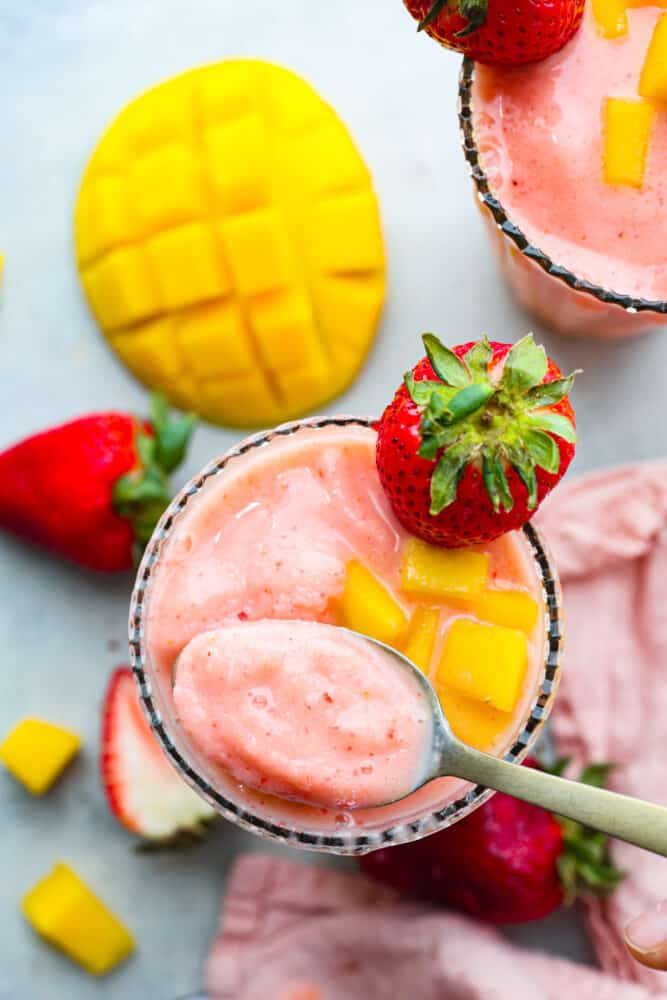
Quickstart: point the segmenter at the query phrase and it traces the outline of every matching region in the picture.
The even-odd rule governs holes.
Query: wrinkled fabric
[[[509,1000],[647,1000],[655,994],[639,984],[625,984],[594,969],[520,949],[510,944],[497,932],[456,914],[424,906],[397,902],[397,896],[361,875],[296,863],[272,856],[248,855],[238,859],[229,881],[219,936],[209,958],[207,977],[209,991],[220,1000]]]
[[[562,684],[553,718],[553,729],[559,752],[578,761],[612,761],[619,765],[609,781],[614,790],[667,805],[667,463],[647,463],[606,470],[562,485],[545,503],[536,521],[548,540],[564,589],[566,651]],[[641,982],[667,993],[667,975],[641,967],[627,953],[622,942],[622,928],[641,911],[667,897],[667,860],[614,840],[610,846],[615,864],[629,874],[611,898],[587,903],[587,920],[593,943],[603,968],[623,979]]]
[[[642,968],[629,957],[622,943],[622,927],[645,908],[667,897],[667,860],[613,841],[613,861],[629,874],[612,898],[587,904],[588,927],[604,972],[515,947],[495,932],[462,916],[429,907],[399,902],[396,895],[358,875],[256,855],[240,858],[230,878],[220,932],[208,961],[208,986],[222,1000],[468,1000],[563,1000],[642,1000],[667,993],[667,975]],[[609,783],[615,790],[667,803],[667,463],[648,463],[605,471],[563,484],[545,503],[536,520],[550,546],[564,586],[566,621],[565,667],[553,723],[559,751],[578,762],[613,761],[619,765]]]

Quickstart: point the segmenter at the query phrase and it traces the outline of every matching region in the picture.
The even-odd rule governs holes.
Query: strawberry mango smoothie
[[[175,674],[174,699],[181,723],[205,758],[217,762],[246,785],[282,797],[334,807],[357,808],[398,800],[418,785],[426,771],[433,734],[432,713],[422,688],[385,649],[333,626],[315,622],[267,620],[230,625],[198,635],[181,652]]]
[[[559,269],[566,268],[575,278],[629,299],[658,303],[667,301],[667,215],[663,209],[667,194],[667,105],[657,106],[652,118],[643,168],[633,182],[609,182],[609,158],[627,157],[629,146],[637,142],[625,125],[618,140],[626,149],[611,149],[607,104],[609,97],[637,103],[640,77],[655,27],[663,11],[655,5],[627,9],[627,32],[615,38],[605,37],[589,3],[580,32],[560,52],[539,63],[515,68],[476,66],[470,96],[472,135],[491,195],[498,200],[510,222]],[[507,275],[522,303],[550,324],[565,331],[621,336],[667,320],[655,311],[625,312],[619,305],[569,287],[560,274],[552,278],[496,228],[501,219],[496,212],[494,221],[489,218]],[[605,0],[598,0],[597,7],[604,9]]]
[[[277,822],[326,831],[342,827],[379,828],[441,808],[461,795],[464,783],[451,777],[436,780],[401,802],[378,808],[357,808],[372,798],[356,774],[339,796],[326,769],[340,761],[338,748],[326,762],[327,718],[317,715],[321,731],[304,735],[301,760],[311,759],[313,781],[328,804],[313,807],[280,796],[304,798],[303,787],[283,783],[285,760],[293,751],[285,720],[297,734],[306,730],[310,699],[325,686],[330,697],[342,697],[350,713],[368,713],[369,728],[355,756],[369,763],[371,752],[387,765],[381,776],[397,787],[415,768],[423,749],[423,712],[403,709],[412,703],[400,680],[379,661],[372,690],[360,678],[355,701],[353,664],[357,653],[336,633],[340,649],[326,664],[329,635],[303,633],[302,691],[297,670],[283,688],[284,678],[271,681],[270,659],[282,656],[289,623],[343,625],[399,648],[431,677],[455,734],[478,748],[499,754],[511,746],[534,701],[544,668],[544,596],[534,557],[522,532],[511,532],[486,545],[459,550],[438,549],[414,538],[398,523],[381,486],[375,463],[376,432],[367,426],[305,427],[236,456],[220,474],[210,477],[174,521],[152,572],[150,598],[146,606],[144,645],[161,703],[171,705],[170,723],[191,766],[226,797]],[[246,692],[252,689],[260,700],[246,712],[276,707],[267,730],[277,737],[271,752],[243,747],[243,712],[223,736],[218,729],[230,720],[222,674],[246,671]],[[400,719],[401,742],[412,749],[394,758],[388,728],[378,729],[380,717]],[[212,642],[213,675],[207,678],[203,646]],[[371,709],[365,702],[365,690],[376,703]],[[282,757],[280,776],[272,753]]]

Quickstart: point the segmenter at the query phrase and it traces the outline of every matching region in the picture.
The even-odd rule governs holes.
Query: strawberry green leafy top
[[[493,364],[493,350],[486,336],[471,347],[463,357],[459,357],[429,332],[422,337],[429,360],[438,380],[416,380],[412,371],[405,375],[405,384],[411,398],[421,411],[421,443],[418,453],[421,458],[437,462],[431,480],[431,515],[436,516],[455,501],[459,482],[467,466],[474,463],[480,464],[485,488],[495,512],[513,510],[514,500],[507,481],[506,467],[513,467],[526,487],[529,511],[537,507],[536,468],[556,475],[560,466],[560,453],[553,434],[572,444],[576,442],[576,430],[567,415],[550,410],[569,394],[576,374],[546,382],[548,361],[544,348],[534,343],[533,335],[529,334],[514,344],[503,363]]]

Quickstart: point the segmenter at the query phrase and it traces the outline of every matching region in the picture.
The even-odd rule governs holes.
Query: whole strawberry
[[[168,477],[183,458],[194,423],[193,416],[170,416],[164,398],[155,396],[150,423],[124,413],[110,412],[88,415],[30,437],[0,454],[0,527],[87,568],[102,571],[128,570],[148,539],[159,517],[171,498]]]
[[[359,862],[368,874],[402,892],[459,909],[483,921],[496,924],[520,923],[545,917],[564,902],[572,901],[577,895],[609,893],[623,876],[608,862],[605,837],[568,820],[560,820],[539,807],[497,793],[482,806],[450,828],[415,843],[382,849],[362,857]],[[606,765],[594,765],[584,771],[580,780],[597,785],[603,784],[610,767]],[[566,762],[560,762],[555,770],[561,771]],[[540,766],[530,759],[527,766]]]
[[[379,421],[376,457],[380,479],[398,519],[411,532],[431,543],[453,548],[487,542],[526,523],[562,477],[575,454],[575,415],[568,398],[575,374],[562,379],[560,370],[529,334],[514,345],[480,341],[447,348],[431,333],[423,336],[427,354],[406,377]]]
[[[581,25],[586,0],[434,0],[404,0],[406,8],[419,23],[419,30],[424,30],[438,42],[480,62],[501,65],[517,65],[539,61],[560,50],[573,36]]]

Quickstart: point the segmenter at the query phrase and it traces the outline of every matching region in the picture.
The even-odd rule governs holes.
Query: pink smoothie
[[[308,806],[270,796],[259,756],[250,760],[242,747],[243,727],[217,740],[213,725],[224,710],[217,686],[187,685],[201,695],[185,705],[179,659],[176,705],[172,693],[172,671],[177,658],[196,636],[230,627],[238,637],[249,623],[272,620],[337,624],[348,563],[359,559],[384,585],[410,618],[420,602],[400,589],[403,552],[408,535],[396,520],[380,484],[375,464],[376,433],[368,427],[331,425],[318,429],[305,428],[233,459],[221,474],[210,478],[176,520],[153,573],[146,613],[145,645],[162,703],[173,706],[167,725],[178,733],[182,752],[202,775],[229,797],[287,824],[292,819],[316,829],[355,825],[366,829],[424,814],[458,797],[464,785],[456,778],[439,779],[396,805],[367,810]],[[505,715],[488,706],[453,697],[447,711],[458,712],[465,739],[465,724],[485,733],[483,749],[498,753],[510,747],[530,709],[544,662],[544,624],[541,616],[528,638],[528,667],[523,691],[513,714]],[[541,586],[529,547],[521,533],[511,533],[483,548],[489,557],[489,585],[496,588],[510,587],[526,591],[543,607]],[[450,622],[468,612],[442,601],[432,671],[436,665]],[[386,692],[374,718],[396,703],[395,692]],[[365,712],[361,674],[358,684],[358,711]],[[352,698],[352,673],[347,670],[345,684],[346,697]],[[391,753],[379,740],[373,753]],[[313,748],[325,739],[322,733],[313,735]],[[245,662],[247,644],[242,643],[239,662]],[[321,786],[325,768],[312,777]],[[314,649],[307,654],[309,662],[319,660]],[[201,637],[188,651],[200,650]],[[326,665],[322,660],[318,668],[325,677]],[[294,728],[301,729],[301,715]]]
[[[425,772],[432,738],[432,714],[426,697],[418,682],[380,647],[330,625],[313,622],[263,621],[226,626],[195,637],[180,654],[175,674],[174,699],[181,724],[203,756],[221,766],[241,782],[257,790],[311,804],[350,809],[374,806],[404,797],[419,784]]]
[[[628,10],[629,30],[626,36],[612,40],[600,36],[589,3],[581,30],[559,53],[542,62],[513,69],[476,66],[472,99],[475,140],[492,189],[510,217],[524,232],[531,243],[578,276],[619,293],[652,300],[667,300],[667,110],[656,113],[642,189],[610,185],[603,180],[603,107],[606,97],[637,97],[639,76],[654,27],[662,11],[655,6]]]

